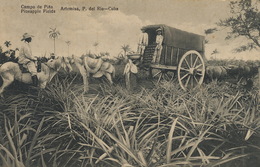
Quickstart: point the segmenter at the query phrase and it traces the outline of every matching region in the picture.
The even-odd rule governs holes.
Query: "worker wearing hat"
[[[144,53],[145,48],[148,46],[148,34],[146,33],[144,28],[141,29],[142,32],[139,36],[138,44],[137,53],[139,53],[141,55],[145,54]]]
[[[159,28],[155,31],[157,32],[156,41],[156,45],[154,54],[153,58],[152,63],[159,63],[161,55],[162,49],[163,36],[162,35],[162,30],[163,29]]]
[[[37,59],[36,57],[32,55],[32,53],[31,48],[29,43],[32,41],[32,37],[34,37],[34,36],[27,33],[24,33],[22,37],[21,41],[23,41],[23,43],[20,49],[18,60],[19,65],[20,64],[23,64],[23,66],[27,67],[29,72],[31,73],[33,85],[36,86],[38,86],[37,70],[35,62]]]

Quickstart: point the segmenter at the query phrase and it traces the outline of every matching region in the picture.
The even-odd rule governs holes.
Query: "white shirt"
[[[158,45],[162,45],[163,40],[163,36],[161,35],[157,35],[156,38],[156,44]]]
[[[142,33],[141,35],[140,33],[138,44],[141,45],[147,46],[148,44],[148,34],[146,33]]]
[[[28,63],[28,62],[33,60],[37,60],[32,54],[31,48],[29,44],[29,43],[24,41],[20,49],[19,48],[19,53],[18,62],[22,64],[24,64]]]

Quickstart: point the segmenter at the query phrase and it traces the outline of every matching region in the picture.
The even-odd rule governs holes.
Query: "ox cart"
[[[159,82],[163,78],[172,79],[177,76],[180,85],[182,89],[186,90],[194,88],[198,85],[202,84],[205,74],[205,64],[204,62],[205,58],[204,43],[205,39],[204,36],[199,35],[192,33],[180,30],[169,26],[160,24],[161,25],[151,25],[142,27],[142,31],[148,35],[148,44],[145,48],[143,54],[133,53],[135,54],[129,54],[128,57],[131,61],[139,67],[138,69],[149,69],[150,76],[154,77],[157,76]],[[156,47],[156,32],[160,27],[163,37],[162,48],[161,52],[160,57],[157,62],[153,62],[153,58]],[[153,73],[156,71],[158,73]]]

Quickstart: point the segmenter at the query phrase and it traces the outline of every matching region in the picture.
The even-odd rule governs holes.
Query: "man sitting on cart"
[[[162,35],[162,30],[163,29],[159,28],[155,31],[157,32],[156,41],[156,45],[154,54],[153,58],[152,63],[159,63],[161,55],[162,49],[163,36]]]

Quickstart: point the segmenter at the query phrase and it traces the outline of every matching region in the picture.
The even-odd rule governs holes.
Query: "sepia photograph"
[[[14,1],[2,0],[0,10],[0,167],[260,167],[260,0],[18,0]]]

